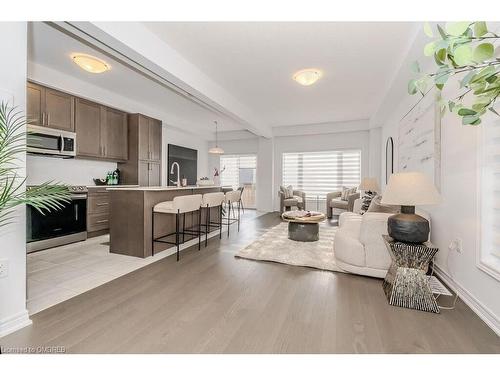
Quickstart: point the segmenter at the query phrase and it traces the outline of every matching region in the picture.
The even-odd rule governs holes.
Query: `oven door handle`
[[[87,199],[87,195],[85,194],[71,194],[70,197],[71,200],[80,200]]]
[[[62,152],[64,151],[64,139],[63,135],[60,135],[60,142],[59,151]]]

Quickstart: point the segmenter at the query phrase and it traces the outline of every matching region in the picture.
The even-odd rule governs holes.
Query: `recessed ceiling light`
[[[76,53],[71,55],[72,60],[79,66],[83,69],[91,73],[102,73],[111,69],[110,65],[98,58],[90,55],[80,53]]]
[[[298,83],[304,86],[308,86],[313,84],[322,77],[322,72],[320,71],[321,70],[308,68],[309,69],[304,69],[296,72],[293,76],[293,79]]]

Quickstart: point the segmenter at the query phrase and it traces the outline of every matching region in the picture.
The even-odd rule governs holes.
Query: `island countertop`
[[[154,205],[164,201],[170,201],[178,196],[208,193],[222,191],[219,186],[213,185],[209,186],[188,186],[184,187],[168,186],[152,186],[108,187],[110,199],[109,211],[110,239],[110,252],[113,253],[144,258],[151,256],[155,246],[155,253],[162,251],[173,245],[162,243],[152,242],[153,224],[152,218]],[[155,239],[175,231],[175,215],[160,214],[155,215],[154,226]],[[183,225],[188,228],[198,225],[199,216],[198,212],[191,212],[182,215]],[[210,216],[215,223],[219,218],[219,207],[212,207]],[[202,211],[202,222],[206,221],[207,209]],[[217,228],[210,228],[211,231]]]
[[[208,185],[204,186],[194,185],[182,187],[172,186],[143,186],[115,187],[111,186],[106,189],[109,190],[120,190],[125,191],[129,190],[136,191],[164,191],[187,190],[203,189],[212,188],[221,188],[217,185]]]

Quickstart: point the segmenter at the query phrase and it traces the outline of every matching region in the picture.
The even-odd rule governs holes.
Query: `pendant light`
[[[210,148],[208,152],[211,154],[224,154],[224,150],[218,146],[218,125],[217,121],[214,121],[216,129],[216,136],[215,147],[211,148]]]

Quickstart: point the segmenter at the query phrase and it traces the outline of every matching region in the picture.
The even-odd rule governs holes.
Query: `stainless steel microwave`
[[[33,125],[28,125],[27,128],[28,131],[27,136],[27,153],[34,154],[64,158],[73,158],[76,154],[76,133]]]

